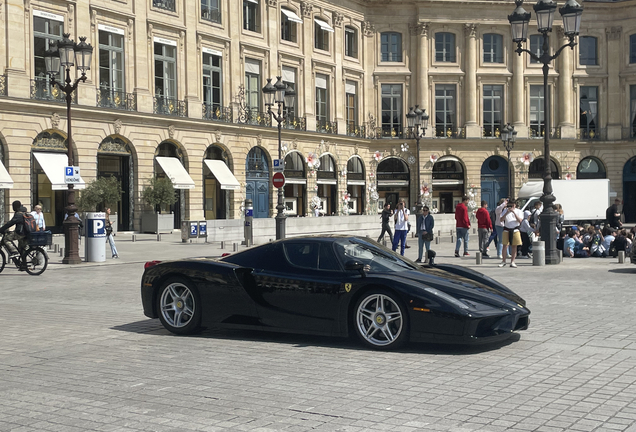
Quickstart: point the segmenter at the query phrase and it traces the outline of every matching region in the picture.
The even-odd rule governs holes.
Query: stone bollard
[[[161,241],[161,234],[157,234],[157,241]]]
[[[625,251],[618,251],[618,263],[622,263],[621,264],[625,263]]]
[[[59,251],[59,244],[55,244],[53,245],[54,247],[54,253],[58,253]]]
[[[64,248],[60,247],[59,250],[59,255],[60,257],[64,257]]]
[[[239,250],[239,244],[238,242],[234,242],[233,245],[233,251],[236,252]]]
[[[246,239],[246,247],[248,247],[252,246],[252,242],[251,239]]]
[[[563,261],[563,252],[562,250],[558,250],[559,258],[559,263],[562,263]]]
[[[136,234],[132,234],[131,239],[132,242],[136,242]]]
[[[480,252],[476,252],[475,256],[476,258],[476,263],[477,265],[481,265],[482,263],[482,253]]]
[[[545,241],[536,241],[532,243],[533,266],[545,266]]]

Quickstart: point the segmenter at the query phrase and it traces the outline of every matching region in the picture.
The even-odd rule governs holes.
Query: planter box
[[[147,213],[143,213],[141,219],[141,232],[148,233],[153,233],[157,234],[166,233],[170,233],[173,231],[174,223],[174,214]]]

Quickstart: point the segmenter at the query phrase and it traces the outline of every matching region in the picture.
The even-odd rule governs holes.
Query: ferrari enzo
[[[174,334],[190,334],[204,327],[227,327],[338,336],[346,337],[354,332],[365,345],[376,349],[394,349],[408,341],[448,343],[484,343],[508,338],[514,331],[528,329],[530,312],[522,298],[506,287],[489,277],[464,267],[452,265],[419,265],[385,248],[372,240],[358,237],[333,235],[298,237],[272,242],[220,258],[198,258],[164,262],[147,262],[141,283],[141,292],[144,314],[151,318],[159,318],[165,328]]]

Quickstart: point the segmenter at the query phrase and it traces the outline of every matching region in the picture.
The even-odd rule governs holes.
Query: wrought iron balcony
[[[239,118],[237,122],[251,125],[264,126],[272,126],[272,120],[270,114],[266,112],[262,112],[257,108],[250,108],[248,107],[243,110],[239,110]]]
[[[0,75],[0,96],[6,96],[7,94],[6,79],[6,75]]]
[[[346,134],[349,136],[357,137],[362,138],[366,138],[366,127],[364,126],[360,126],[354,123],[347,123],[347,129]]]
[[[624,128],[622,128],[622,139],[632,140],[636,140],[636,124],[635,126]]]
[[[285,119],[282,125],[283,128],[293,130],[297,130],[306,131],[306,117],[300,117],[293,115],[288,115]]]
[[[51,85],[48,78],[37,79],[31,80],[31,93],[30,95],[31,99],[50,101],[65,103],[66,101],[66,95],[57,86]],[[77,92],[72,92],[72,103],[77,103]]]
[[[482,127],[482,137],[485,138],[493,138],[498,139],[499,137],[500,139],[502,126],[500,124],[498,125],[487,125]]]
[[[153,0],[153,5],[154,7],[166,10],[173,12],[177,11],[176,10],[175,0]]]
[[[182,117],[187,117],[187,106],[185,102],[180,100],[165,97],[161,96],[155,96],[154,99],[153,109],[153,113],[157,114],[161,114]]]
[[[99,107],[124,110],[129,111],[137,111],[137,99],[136,94],[113,90],[108,88],[99,88],[97,92],[97,106]]]
[[[214,8],[210,6],[201,4],[201,18],[207,21],[216,23],[221,24],[221,12],[220,8]]]
[[[333,122],[325,120],[317,120],[316,125],[316,130],[317,132],[334,134],[338,134],[338,127],[337,122]]]
[[[436,125],[434,131],[434,138],[459,139],[466,139],[465,128],[460,128],[452,126]]]
[[[543,139],[545,132],[545,125],[536,125],[530,125],[528,133],[530,139]],[[552,139],[561,139],[561,129],[557,127],[558,128],[551,128],[549,138]]]
[[[607,139],[606,129],[591,127],[589,128],[579,128],[577,132],[577,139],[587,141],[592,141],[590,140],[598,141]]]
[[[207,120],[212,120],[231,123],[233,122],[233,113],[231,107],[223,107],[218,105],[203,103],[203,118]]]

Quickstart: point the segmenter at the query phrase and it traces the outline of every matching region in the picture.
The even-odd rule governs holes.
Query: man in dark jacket
[[[390,203],[386,203],[381,214],[382,231],[377,241],[380,243],[386,231],[389,235],[390,239],[392,245],[393,239],[393,234],[389,225],[390,218],[393,214],[390,208]]]
[[[21,202],[16,200],[11,204],[15,213],[12,219],[0,228],[0,234],[4,234],[10,227],[15,226],[14,231],[6,234],[3,239],[3,243],[9,252],[11,257],[18,256],[26,247],[26,238],[24,230],[24,217],[21,211],[22,206]],[[14,241],[18,241],[18,248],[16,251]]]

